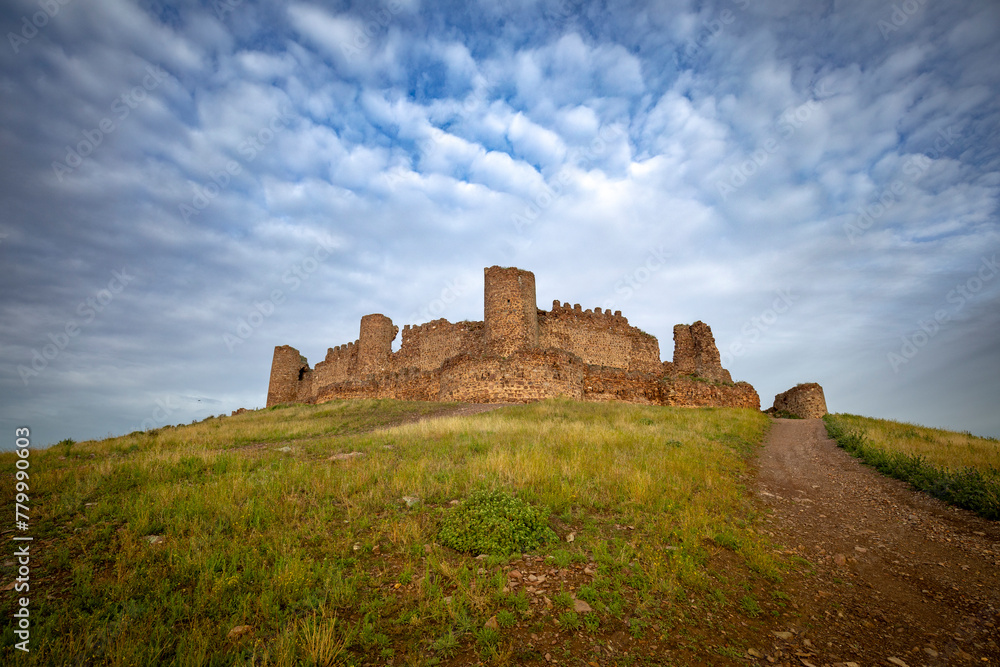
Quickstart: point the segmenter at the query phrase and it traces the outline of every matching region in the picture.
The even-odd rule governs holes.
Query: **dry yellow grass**
[[[886,420],[839,413],[835,418],[846,430],[859,432],[871,446],[912,455],[922,456],[929,462],[939,467],[954,470],[970,467],[986,471],[992,468],[1000,471],[1000,441],[957,432]]]

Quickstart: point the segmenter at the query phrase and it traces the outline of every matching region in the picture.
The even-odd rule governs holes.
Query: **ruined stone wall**
[[[479,356],[483,353],[484,343],[484,322],[467,322],[451,323],[444,319],[439,319],[425,324],[413,326],[407,325],[403,328],[401,349],[393,354],[392,367],[399,371],[411,368],[427,371],[439,368],[446,359],[462,354]]]
[[[490,355],[507,356],[516,351],[538,347],[539,341],[535,284],[533,273],[515,268],[491,267],[485,268],[484,297],[484,336],[485,352]]]
[[[358,376],[358,341],[338,346],[328,349],[324,361],[318,362],[313,371],[313,385],[318,388],[333,383],[346,381],[350,378]]]
[[[786,412],[802,418],[816,418],[824,416],[828,412],[822,387],[817,383],[803,383],[775,396],[773,406],[768,412],[772,413]]]
[[[656,338],[628,324],[628,320],[618,310],[613,314],[600,308],[583,310],[579,304],[571,305],[554,300],[551,312],[538,311],[539,345],[544,348],[564,349],[580,357],[586,364],[653,373],[659,372],[661,368],[658,343]]]
[[[590,365],[585,374],[583,400],[599,402],[604,401],[616,401],[652,405],[663,405],[666,401],[666,386],[660,378],[644,373]]]
[[[743,382],[732,384],[719,384],[699,380],[686,376],[676,376],[669,379],[664,405],[692,407],[725,407],[748,408],[760,411],[760,401],[757,392],[749,383]]]
[[[307,359],[294,348],[287,345],[275,346],[272,363],[267,400],[267,407],[283,403],[301,401],[301,387],[307,382],[311,388],[311,373]]]
[[[576,356],[563,351],[533,349],[514,352],[505,357],[492,356],[476,357],[464,355],[447,360],[441,370],[441,386],[439,400],[485,403],[496,402],[525,402],[560,396],[581,400],[583,392],[583,379],[585,364]]]
[[[710,328],[707,324],[697,321],[691,325],[678,324],[674,326],[674,354],[673,361],[674,371],[679,374],[695,375],[717,381],[732,383],[732,378],[728,371],[722,368],[720,355]]]
[[[439,400],[440,388],[440,370],[427,371],[409,370],[389,374],[381,377],[365,380],[350,380],[318,387],[315,398],[316,403],[339,399],[368,398],[391,398],[401,400],[412,400],[435,401]]]

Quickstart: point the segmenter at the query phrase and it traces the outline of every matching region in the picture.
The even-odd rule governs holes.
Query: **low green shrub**
[[[557,536],[546,523],[548,512],[531,506],[524,501],[500,490],[487,491],[481,490],[475,492],[459,506],[449,511],[441,526],[438,536],[440,543],[457,551],[477,555],[482,554],[507,556],[532,550],[544,543],[556,540]]]
[[[951,504],[974,512],[987,519],[995,520],[1000,519],[1000,470],[993,468],[986,471],[970,467],[953,470],[931,464],[923,456],[884,449],[870,444],[860,432],[846,430],[833,415],[825,415],[824,420],[828,434],[846,451],[885,475],[907,482],[915,488]]]

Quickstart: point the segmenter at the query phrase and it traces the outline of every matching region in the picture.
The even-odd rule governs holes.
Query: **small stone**
[[[844,667],[860,667],[859,663],[853,662],[854,661],[849,661],[844,663]]]
[[[533,574],[529,574],[528,577],[528,581],[534,582],[538,581],[538,578]]]
[[[546,596],[543,596],[543,600],[544,604],[547,609],[551,609],[553,608],[553,604],[551,600]]]
[[[401,499],[406,505],[408,508],[412,507],[420,502],[419,498],[415,496],[403,496]]]
[[[574,612],[583,613],[592,612],[592,609],[588,603],[582,600],[576,599],[574,601]]]
[[[867,548],[862,547],[858,546],[855,546],[854,548],[856,552],[863,554],[868,552]]]
[[[550,653],[546,653],[544,656],[544,659],[548,662],[550,662],[552,658]]]
[[[933,658],[937,658],[940,654],[935,650],[934,649],[929,647],[925,647],[923,650],[929,657]]]
[[[150,543],[154,545],[164,542],[164,538],[159,535],[149,535],[144,538]]]
[[[583,569],[584,574],[588,575],[592,575],[596,572],[595,571],[589,567],[584,567],[584,571]]]
[[[330,461],[334,461],[347,460],[364,456],[364,453],[355,451],[356,452],[339,453],[331,456],[326,460]]]
[[[793,633],[784,631],[773,631],[772,634],[779,639],[784,640],[789,640],[793,638]]]
[[[276,449],[280,452],[288,453],[293,452],[292,447],[288,446],[284,446]]]
[[[575,532],[572,532],[567,535],[566,540],[567,543],[571,543],[575,541]]]
[[[898,667],[910,667],[904,661],[896,657],[887,657],[887,661]]]
[[[452,499],[454,500],[449,501],[449,504],[454,506],[460,504],[460,501],[456,499]]]
[[[759,659],[765,657],[761,653],[756,650],[752,648],[749,648],[746,653],[750,657]]]
[[[252,627],[248,625],[242,625],[233,627],[228,633],[226,637],[230,639],[237,638],[251,631]]]
[[[357,552],[358,551],[362,548],[362,545],[359,543],[355,543],[353,546],[353,551]]]
[[[837,553],[833,558],[834,563],[838,566],[842,567],[846,565],[846,555]]]
[[[499,629],[499,625],[496,616],[494,615],[484,624],[484,628],[492,629],[497,630]]]
[[[508,573],[508,577],[512,579],[522,579],[522,575],[523,576],[521,572],[517,570],[512,570]]]

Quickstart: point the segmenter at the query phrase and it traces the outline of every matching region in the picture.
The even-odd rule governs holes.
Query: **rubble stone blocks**
[[[298,402],[318,403],[343,398],[392,398],[406,400],[479,402],[527,402],[558,396],[587,401],[619,401],[655,405],[743,407],[760,410],[759,396],[747,382],[732,383],[729,372],[723,369],[711,329],[702,322],[674,327],[675,349],[673,361],[661,362],[658,339],[630,325],[620,311],[611,312],[555,301],[550,311],[537,309],[534,273],[516,268],[493,266],[485,269],[484,321],[452,323],[444,319],[403,327],[400,350],[393,352],[391,346],[400,329],[384,314],[363,316],[358,340],[328,349],[325,359],[312,368],[296,349],[286,345],[275,347],[267,405]]]
[[[802,418],[818,418],[827,414],[827,408],[822,387],[817,383],[803,383],[775,396],[773,407],[767,411],[772,414],[787,413]]]

